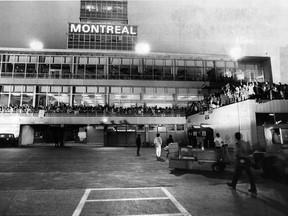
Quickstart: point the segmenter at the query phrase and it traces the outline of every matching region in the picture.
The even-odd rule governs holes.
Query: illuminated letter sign
[[[115,34],[121,34],[121,26],[115,26]]]
[[[71,24],[70,28],[70,32],[79,32],[80,34],[81,30],[81,24],[78,24],[76,28],[75,25],[76,24]]]
[[[90,25],[83,25],[82,28],[82,32],[86,33],[90,32]]]
[[[131,25],[130,27],[130,34],[132,35],[136,35],[137,33],[133,31],[133,27]]]
[[[124,26],[122,29],[122,34],[129,34],[129,32],[127,26]]]
[[[91,28],[91,33],[99,33],[99,25],[92,25]]]
[[[69,33],[82,33],[86,34],[90,33],[97,34],[108,34],[127,35],[137,35],[137,26],[123,25],[118,25],[100,24],[82,23],[70,23]]]

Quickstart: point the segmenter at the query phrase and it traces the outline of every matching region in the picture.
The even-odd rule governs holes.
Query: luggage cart
[[[173,146],[169,152],[168,156],[169,160],[169,168],[172,169],[201,169],[201,166],[206,165],[211,166],[212,170],[218,172],[225,170],[226,166],[229,162],[226,147],[224,148],[219,148],[203,150],[190,147],[181,147],[181,148],[177,145],[173,145]],[[169,148],[170,150],[170,145]]]

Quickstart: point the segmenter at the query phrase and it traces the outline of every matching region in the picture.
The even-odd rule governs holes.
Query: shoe
[[[251,193],[257,194],[257,190],[255,188],[254,190],[252,189],[247,190]]]
[[[233,183],[227,182],[227,185],[230,187],[235,190],[236,188],[237,187],[231,184]]]

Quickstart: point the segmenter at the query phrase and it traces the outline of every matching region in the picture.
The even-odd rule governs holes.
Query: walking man
[[[215,146],[217,148],[223,147],[222,146],[224,143],[222,139],[223,138],[221,138],[219,133],[216,133],[216,136],[214,140]]]
[[[234,176],[232,182],[228,182],[227,185],[232,188],[235,189],[238,181],[242,174],[242,173],[244,169],[249,178],[250,182],[250,188],[248,191],[252,193],[257,193],[257,191],[255,183],[254,178],[251,172],[251,161],[249,158],[249,156],[252,152],[250,145],[246,142],[241,139],[241,135],[242,136],[240,132],[236,132],[235,135],[236,141],[235,145],[236,157],[237,162]]]
[[[140,133],[136,139],[137,152],[137,156],[140,156],[140,152],[141,140]]]
[[[161,138],[159,133],[158,133],[155,138],[154,141],[154,143],[156,151],[156,160],[161,160],[161,152],[162,138]]]

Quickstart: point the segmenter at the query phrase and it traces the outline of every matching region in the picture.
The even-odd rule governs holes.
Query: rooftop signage
[[[75,33],[94,34],[103,34],[122,35],[126,35],[137,36],[137,26],[125,25],[117,25],[105,24],[81,23],[69,23],[69,33]]]

